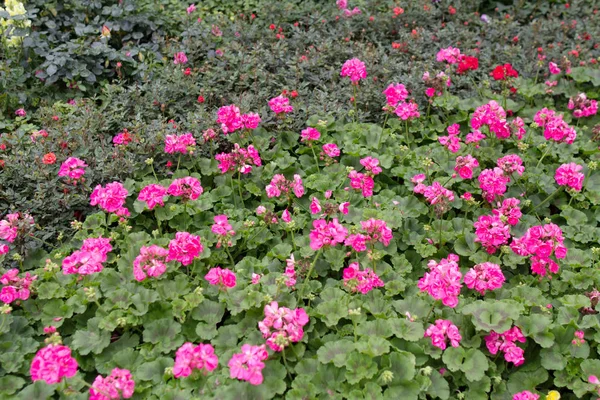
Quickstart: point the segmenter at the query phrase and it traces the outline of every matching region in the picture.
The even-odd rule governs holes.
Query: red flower
[[[493,70],[491,74],[494,79],[497,80],[505,80],[509,78],[507,77],[518,77],[518,72],[511,66],[513,65],[506,63],[508,64],[500,65],[496,66],[494,70]]]
[[[190,69],[189,67],[184,70],[184,75],[189,76],[191,73],[191,67]]]
[[[52,119],[55,121],[58,121],[59,119],[59,117],[55,115],[53,117],[52,115]]]
[[[5,161],[0,159],[0,168],[4,168],[5,164]]]
[[[296,98],[298,96],[298,92],[296,90],[292,90],[290,94],[290,95],[292,98]]]
[[[56,161],[56,156],[55,154],[51,152],[44,155],[42,161],[45,164],[50,165],[55,163]]]
[[[448,8],[448,12],[452,15],[456,14],[456,8],[454,8],[454,7],[450,5]]]
[[[270,24],[269,29],[271,30],[275,30],[276,26],[275,24]]]
[[[205,101],[205,100],[204,96],[201,95],[197,97],[199,98],[197,99],[198,103],[204,103]]]
[[[471,56],[462,56],[458,64],[457,73],[461,74],[467,71],[472,70],[477,70],[478,68],[478,58]]]

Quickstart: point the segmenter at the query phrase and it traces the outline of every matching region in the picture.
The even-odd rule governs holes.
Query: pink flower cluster
[[[348,267],[343,270],[343,274],[344,286],[349,287],[352,292],[358,292],[365,294],[378,287],[383,287],[384,283],[376,273],[369,268],[362,270],[361,271],[358,262],[353,262]]]
[[[582,166],[574,163],[570,163],[566,164],[563,164],[556,170],[555,175],[555,180],[559,186],[567,186],[578,192],[582,190],[584,177],[584,174],[580,172],[583,168]]]
[[[64,258],[62,264],[63,275],[72,274],[87,275],[99,272],[103,270],[103,264],[107,259],[107,255],[112,249],[109,238],[100,238],[89,238],[84,240],[80,250],[74,251],[71,255]]]
[[[517,346],[515,342],[525,343],[526,339],[519,328],[516,326],[503,333],[499,334],[493,331],[484,338],[489,352],[494,355],[501,351],[504,353],[504,357],[507,362],[512,362],[516,367],[524,363],[524,350]]]
[[[386,101],[388,106],[396,107],[399,102],[403,102],[408,96],[408,92],[404,85],[397,83],[393,83],[388,86],[383,92],[386,97]]]
[[[168,250],[156,245],[152,245],[147,247],[145,246],[141,247],[139,255],[135,259],[133,263],[133,272],[134,278],[138,281],[142,281],[149,277],[157,277],[161,275],[166,271],[166,267],[165,263],[169,254]]]
[[[442,259],[439,263],[432,259],[428,263],[429,272],[425,273],[424,277],[419,280],[418,285],[419,289],[423,292],[427,291],[434,299],[441,300],[444,305],[453,308],[458,304],[458,297],[462,286],[461,281],[462,275],[458,266],[459,257],[452,253],[446,258]]]
[[[181,135],[166,135],[165,140],[165,146],[164,151],[169,154],[177,153],[186,154],[189,152],[191,153],[196,144],[196,140],[191,133],[186,133]]]
[[[465,156],[458,156],[456,159],[456,163],[454,169],[454,171],[458,172],[459,176],[463,179],[471,179],[473,176],[473,169],[480,167],[477,159],[469,154]]]
[[[0,282],[3,286],[0,292],[0,301],[9,304],[17,300],[27,300],[30,295],[30,286],[37,278],[37,276],[31,276],[29,272],[26,272],[25,276],[21,278],[18,277],[19,270],[15,268],[9,270],[0,277]]]
[[[84,168],[88,166],[84,161],[78,158],[72,157],[68,157],[61,165],[59,169],[58,176],[63,177],[67,177],[71,179],[76,180],[80,179],[85,173],[85,169]]]
[[[533,393],[529,391],[525,390],[525,391],[520,392],[513,395],[512,400],[539,400],[539,395]]]
[[[333,218],[332,221],[328,222],[322,219],[313,221],[313,229],[310,233],[310,247],[314,250],[318,250],[325,246],[334,246],[339,243],[343,243],[348,234],[347,229],[340,224],[337,218]]]
[[[415,119],[420,117],[420,114],[418,110],[418,104],[413,101],[402,101],[397,104],[394,112],[398,117],[404,121]]]
[[[461,140],[459,137],[460,132],[460,128],[459,124],[453,124],[447,128],[448,136],[442,136],[438,137],[439,142],[449,150],[450,152],[455,153],[459,151],[461,146],[460,144]]]
[[[286,260],[286,267],[283,275],[287,278],[285,283],[287,287],[294,287],[296,283],[297,279],[297,277],[295,269],[296,262],[293,254],[291,254],[290,258]]]
[[[328,157],[333,158],[337,157],[340,155],[340,151],[337,145],[333,143],[329,143],[322,146],[323,151]]]
[[[207,344],[201,344],[195,345],[190,342],[185,342],[177,351],[173,371],[174,378],[184,378],[189,376],[196,370],[200,370],[204,369],[209,372],[215,370],[218,364],[218,358],[214,351],[213,345]]]
[[[521,176],[525,169],[522,160],[518,155],[511,154],[506,156],[502,157],[497,160],[497,166],[504,171],[505,175],[509,176],[513,173],[517,172],[516,173]]]
[[[467,272],[464,277],[464,282],[469,289],[474,289],[484,296],[486,291],[492,291],[501,288],[505,280],[505,278],[499,265],[488,262],[484,262],[484,263],[476,265]]]
[[[268,358],[268,353],[264,345],[256,346],[245,344],[241,348],[241,353],[235,353],[228,363],[231,378],[234,378],[246,381],[253,385],[260,385],[263,381],[262,371],[266,365],[262,362]]]
[[[167,190],[167,194],[178,197],[182,197],[183,201],[195,200],[203,193],[203,189],[199,180],[196,178],[188,176],[183,178],[175,179],[169,186]]]
[[[176,52],[174,56],[174,64],[177,65],[181,64],[182,65],[186,64],[188,61],[188,59],[185,53],[183,52]]]
[[[287,180],[284,175],[280,174],[273,175],[273,177],[269,185],[267,185],[265,189],[268,197],[271,198],[276,197],[280,197],[283,192],[289,198],[291,198],[291,194],[292,192],[299,198],[303,196],[305,191],[303,185],[300,175],[295,174],[292,181]]]
[[[217,123],[219,123],[224,134],[228,134],[240,129],[256,129],[261,121],[261,119],[259,115],[255,113],[241,114],[239,108],[233,104],[231,105],[221,107],[217,112]]]
[[[471,118],[470,123],[471,127],[478,132],[481,127],[488,126],[490,132],[494,132],[499,139],[505,139],[510,137],[511,131],[506,119],[506,112],[496,101],[492,100],[490,102],[479,107],[475,110]]]
[[[436,58],[438,62],[446,62],[449,64],[454,64],[458,63],[461,59],[461,54],[460,49],[451,47],[447,47],[449,48],[442,49],[437,53]]]
[[[215,267],[210,269],[204,278],[212,285],[217,285],[221,288],[225,287],[227,288],[231,288],[235,287],[236,283],[236,276],[233,271],[226,268]]]
[[[520,218],[522,217],[522,213],[519,207],[520,200],[513,198],[506,198],[502,203],[500,208],[491,210],[494,215],[500,217],[501,220],[504,221],[513,226],[519,223]]]
[[[547,275],[548,269],[550,273],[556,274],[559,269],[559,265],[550,258],[553,254],[558,259],[562,259],[566,257],[567,253],[567,249],[564,245],[564,239],[560,227],[554,224],[548,224],[530,227],[521,238],[514,238],[510,246],[515,253],[522,256],[531,256],[531,267],[532,273],[542,276]]]
[[[580,118],[592,116],[597,114],[598,110],[598,104],[597,100],[589,100],[584,92],[577,95],[571,98],[568,103],[568,109],[573,110],[573,116],[576,118]]]
[[[355,251],[360,252],[367,250],[367,244],[373,246],[378,241],[387,246],[388,246],[392,238],[392,230],[387,225],[385,221],[372,218],[366,221],[361,221],[362,230],[366,233],[360,233],[352,234],[346,239],[344,244],[347,246],[351,246]]]
[[[419,174],[414,176],[411,180],[415,185],[413,192],[424,195],[428,202],[435,207],[436,213],[440,215],[446,212],[449,208],[449,203],[454,201],[454,193],[451,191],[443,187],[439,182],[435,181],[429,187],[423,183],[426,178],[424,174]]]
[[[272,111],[277,114],[285,114],[289,113],[293,111],[293,106],[289,105],[290,99],[282,95],[273,98],[269,100],[268,104]]]
[[[425,332],[424,337],[428,337],[431,338],[432,345],[444,350],[446,349],[448,338],[452,347],[459,347],[460,342],[462,339],[457,326],[453,324],[451,320],[445,320],[439,319],[435,321],[435,325],[430,325]]]
[[[122,146],[126,146],[131,142],[133,141],[133,138],[126,128],[123,132],[119,132],[116,136],[113,137],[113,142],[115,146],[121,145]]]
[[[125,398],[131,398],[135,389],[135,383],[129,370],[125,369],[114,368],[111,372],[111,374],[105,378],[100,375],[97,376],[90,389],[90,395],[89,400],[109,400]]]
[[[365,64],[357,58],[353,58],[348,60],[343,64],[340,75],[343,77],[349,77],[349,78],[353,84],[357,84],[362,79],[366,79],[367,75]]]
[[[373,195],[374,183],[373,177],[370,174],[360,173],[355,170],[350,171],[348,176],[350,180],[350,186],[354,189],[361,190],[364,197],[370,197]]]
[[[9,243],[13,243],[19,235],[19,231],[23,231],[27,230],[34,225],[34,221],[30,214],[16,212],[16,213],[7,214],[5,218],[0,221],[0,239],[8,241]]]
[[[156,205],[164,206],[165,198],[167,194],[167,189],[160,185],[156,184],[149,184],[142,189],[139,194],[137,200],[146,202],[147,206],[151,211]]]
[[[307,128],[301,131],[301,142],[306,142],[310,143],[319,139],[321,135],[319,131],[316,129],[311,127],[307,127]]]
[[[265,318],[257,324],[265,339],[267,339],[266,344],[273,350],[277,352],[281,351],[290,344],[298,342],[303,338],[304,333],[303,328],[309,321],[309,317],[303,308],[297,308],[293,310],[285,307],[280,307],[276,301],[274,301],[264,307]]]
[[[90,196],[90,205],[94,206],[98,205],[102,209],[107,212],[116,214],[120,216],[129,216],[129,210],[123,206],[128,195],[128,192],[121,182],[111,182],[104,187],[101,185],[97,185],[94,189]]]
[[[366,171],[370,172],[373,176],[377,175],[382,172],[381,166],[380,168],[379,165],[379,159],[368,156],[360,160],[361,166],[362,164]]]
[[[39,350],[38,350],[32,361],[30,368],[30,373],[33,381],[42,380],[49,384],[59,383],[64,377],[71,378],[77,373],[78,363],[71,355],[71,349],[65,346],[57,344],[51,344]]]
[[[256,166],[262,166],[262,161],[256,149],[253,145],[249,145],[246,149],[239,146],[239,144],[235,143],[233,151],[230,153],[221,153],[216,155],[215,159],[220,162],[219,167],[222,173],[233,171],[238,171],[243,174],[249,174],[252,170],[252,163]]]
[[[201,243],[200,236],[194,235],[187,232],[177,232],[174,239],[169,242],[168,251],[168,255],[166,261],[173,261],[171,260],[179,261],[184,266],[190,265],[194,260],[197,257],[202,253],[204,249]]]
[[[544,108],[537,112],[534,117],[534,122],[539,126],[544,129],[544,136],[546,140],[551,140],[562,143],[572,144],[577,137],[575,129],[569,126],[563,119],[563,114],[556,114],[555,111]]]
[[[227,246],[231,246],[231,241],[229,240],[235,233],[228,221],[227,215],[218,215],[214,217],[214,223],[211,227],[211,232],[218,236],[218,242],[216,246],[218,248],[220,248],[223,242],[227,240]]]
[[[500,247],[508,243],[510,237],[510,226],[505,223],[499,216],[495,215],[490,216],[488,215],[481,215],[474,224],[476,237],[474,241],[480,243],[486,250],[489,254],[493,254]]]
[[[549,65],[549,72],[554,75],[560,74],[561,72],[561,70],[556,63],[552,62],[550,62]]]
[[[486,169],[481,172],[478,178],[479,184],[483,192],[482,195],[487,201],[491,203],[498,197],[502,197],[507,189],[507,185],[510,179],[500,167],[496,167],[492,169]]]

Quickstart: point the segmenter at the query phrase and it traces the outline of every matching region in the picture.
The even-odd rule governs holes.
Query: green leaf
[[[478,300],[462,308],[462,313],[466,315],[473,315],[472,321],[476,328],[485,331],[495,331],[501,333],[511,328],[513,321],[518,318],[523,308],[522,304],[509,300],[494,300],[493,302]]]
[[[55,392],[56,386],[54,385],[50,385],[43,381],[36,381],[18,393],[17,398],[21,400],[46,399],[51,398]]]
[[[183,343],[183,339],[179,334],[181,331],[181,324],[177,323],[171,318],[163,318],[151,322],[144,325],[143,340],[150,343],[158,344],[157,348],[160,348],[162,352],[167,352],[173,350]]]
[[[429,377],[432,382],[427,391],[430,396],[444,400],[448,399],[450,394],[449,385],[445,378],[437,371],[433,371]]]
[[[460,370],[465,373],[466,378],[470,381],[476,381],[480,380],[485,376],[485,372],[489,367],[488,361],[485,355],[480,350],[474,349],[465,349],[461,347],[452,347],[445,350],[442,358],[449,370],[455,372]]]
[[[328,342],[323,345],[317,352],[317,356],[319,361],[324,364],[332,362],[335,366],[339,368],[343,367],[347,363],[348,355],[355,349],[354,343],[348,340],[338,340],[336,341]]]
[[[18,390],[25,385],[26,381],[18,376],[11,375],[7,375],[0,378],[0,394],[9,395],[14,394]]]
[[[349,384],[355,384],[359,382],[363,379],[367,379],[372,377],[377,371],[377,367],[373,361],[371,357],[365,354],[361,354],[353,351],[347,359],[346,365],[346,378]]]
[[[154,384],[157,384],[161,382],[165,372],[165,369],[173,366],[175,361],[171,358],[166,357],[162,357],[153,361],[144,363],[140,365],[137,369],[133,371],[135,378],[134,380],[150,381]]]
[[[100,318],[93,318],[87,323],[88,330],[77,330],[73,336],[72,348],[82,355],[86,355],[90,353],[99,354],[110,344],[110,332],[99,329],[98,325],[100,322]]]
[[[400,338],[404,339],[408,341],[417,341],[424,337],[424,331],[425,333],[422,323],[418,322],[414,322],[406,319],[391,319],[390,322],[391,328],[394,335]]]
[[[414,355],[408,352],[402,351],[397,351],[387,356],[390,371],[394,374],[391,385],[400,385],[411,380],[415,375],[415,368],[416,360]]]
[[[370,337],[365,341],[363,340],[356,343],[356,347],[358,351],[371,357],[376,357],[388,353],[390,348],[390,343],[386,340],[382,338],[378,337]]]

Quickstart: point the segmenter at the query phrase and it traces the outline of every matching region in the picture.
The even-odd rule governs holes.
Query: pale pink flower
[[[2,288],[0,291],[0,301],[9,304],[17,300],[27,300],[30,295],[30,287],[33,281],[37,280],[37,276],[31,276],[29,272],[26,272],[24,277],[19,278],[18,275],[19,271],[15,268],[9,270],[0,277],[0,284],[2,284]]]
[[[349,287],[352,292],[358,292],[365,294],[378,287],[383,287],[384,283],[376,273],[369,268],[361,270],[358,263],[354,262],[344,269],[343,274],[344,286]]]
[[[297,308],[293,310],[285,307],[280,307],[276,300],[264,306],[264,319],[257,324],[266,341],[267,345],[273,350],[277,352],[283,351],[289,344],[299,342],[304,336],[303,328],[309,321],[309,317],[303,308]]]
[[[136,257],[133,263],[133,270],[134,278],[138,281],[142,281],[149,277],[157,277],[163,274],[166,270],[166,265],[165,265],[169,252],[168,250],[156,245],[151,245],[150,247],[142,246],[140,250],[140,254]]]
[[[177,65],[181,64],[182,65],[187,63],[188,61],[188,59],[185,53],[183,52],[176,52],[174,56],[174,64]]]
[[[259,283],[261,278],[262,278],[262,275],[254,273],[253,273],[251,277],[251,282],[254,286],[255,285]]]
[[[196,8],[195,4],[191,4],[187,9],[186,8],[187,14],[189,14],[193,13],[196,9]]]
[[[449,48],[442,49],[438,51],[436,58],[439,63],[444,61],[450,64],[455,64],[459,62],[461,54],[460,49],[451,47],[447,47]]]

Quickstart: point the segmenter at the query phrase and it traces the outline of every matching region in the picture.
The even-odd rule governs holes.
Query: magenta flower
[[[439,319],[435,321],[435,325],[430,325],[425,332],[424,337],[428,337],[431,339],[432,345],[444,350],[447,348],[447,339],[449,339],[452,347],[459,347],[459,344],[462,339],[457,326],[452,323],[452,321]]]
[[[519,207],[520,200],[513,198],[508,198],[503,201],[501,207],[497,209],[493,209],[492,211],[494,215],[499,216],[501,220],[505,220],[509,224],[513,226],[519,223],[520,218],[522,217],[522,213]]]
[[[358,292],[365,294],[378,287],[383,287],[384,283],[376,273],[369,268],[362,270],[361,271],[358,262],[353,262],[348,267],[343,270],[343,274],[344,286],[349,287],[352,292]]]
[[[60,383],[63,377],[72,378],[77,372],[78,364],[76,360],[72,357],[70,348],[62,345],[54,344],[49,345],[37,351],[32,361],[30,368],[30,373],[33,381],[42,380],[49,384]]]
[[[235,353],[228,363],[231,378],[234,378],[246,381],[253,385],[260,385],[263,381],[262,369],[264,369],[265,365],[262,361],[266,360],[268,357],[268,353],[266,350],[265,345],[255,346],[244,344],[241,348],[241,353]]]
[[[540,396],[529,391],[525,390],[526,391],[519,392],[513,395],[512,400],[538,400]]]
[[[136,257],[133,263],[133,270],[134,278],[138,281],[142,281],[149,277],[157,277],[163,274],[166,270],[166,265],[165,265],[169,252],[168,250],[156,245],[151,245],[150,247],[142,246],[140,250],[140,254]]]
[[[90,196],[90,205],[94,206],[98,205],[102,209],[107,212],[114,213],[122,213],[124,209],[123,205],[124,205],[128,192],[121,182],[112,182],[103,187],[101,185],[97,185]]]
[[[287,287],[294,287],[296,283],[297,279],[296,271],[295,270],[296,262],[293,254],[291,254],[290,258],[286,260],[286,266],[284,274],[285,278],[286,276],[286,281],[285,283]]]
[[[566,164],[562,164],[556,171],[555,176],[556,183],[561,186],[567,186],[578,192],[582,190],[583,182],[584,178],[584,174],[580,172],[583,168],[582,166],[574,163],[570,163]]]
[[[16,213],[7,214],[5,218],[0,221],[0,239],[8,241],[9,243],[13,243],[19,235],[20,230],[22,233],[30,229],[34,224],[34,220],[29,214],[16,212]]]
[[[186,154],[189,152],[191,154],[196,144],[195,139],[191,133],[186,133],[181,135],[166,135],[165,140],[165,146],[164,151],[169,154],[177,153]]]
[[[329,143],[322,146],[323,151],[328,157],[333,158],[337,157],[340,155],[340,151],[337,145],[333,143]]]
[[[301,198],[304,193],[304,189],[302,180],[299,174],[295,174],[292,181],[287,180],[284,175],[280,174],[276,174],[272,179],[269,185],[267,185],[265,189],[268,197],[271,198],[276,197],[280,197],[283,193],[291,200],[291,193],[294,193],[296,197]]]
[[[319,201],[316,197],[313,197],[311,201],[311,203],[309,207],[311,214],[317,214],[321,212],[322,208]]]
[[[500,217],[495,215],[493,216],[483,215],[479,217],[478,221],[474,223],[476,239],[473,241],[481,243],[488,253],[492,254],[500,247],[508,243],[510,236],[510,226],[504,223]]]
[[[439,142],[449,150],[450,152],[455,153],[459,151],[461,146],[460,144],[461,140],[458,135],[460,134],[460,128],[458,124],[453,124],[447,128],[449,135],[447,136],[442,136],[438,137]]]
[[[517,172],[516,173],[521,176],[525,169],[522,160],[518,155],[511,154],[506,156],[502,157],[497,160],[497,166],[504,171],[505,175],[509,176],[513,173]]]
[[[25,117],[26,115],[26,111],[22,108],[15,110],[15,115],[19,117]]]
[[[89,400],[109,400],[125,398],[131,398],[135,389],[135,383],[129,370],[125,369],[114,368],[111,372],[111,374],[105,378],[100,375],[98,375],[94,381],[92,386],[89,391],[90,395]]]
[[[236,277],[234,273],[230,270],[226,268],[214,267],[216,268],[211,268],[204,278],[212,285],[218,285],[221,287],[233,288],[236,284]]]
[[[553,255],[558,259],[566,258],[567,253],[567,249],[564,245],[564,240],[561,229],[556,224],[548,224],[541,226],[534,226],[528,229],[521,238],[514,238],[510,246],[514,253],[523,256],[531,256],[531,269],[533,274],[544,276],[549,272],[555,274],[559,271],[559,265],[549,257]]]
[[[311,143],[309,142],[315,141],[319,139],[321,134],[320,133],[317,129],[311,127],[307,127],[307,128],[301,131],[301,142],[306,142]]]
[[[493,331],[484,338],[487,347],[491,354],[495,355],[500,351],[504,352],[504,357],[507,362],[512,362],[516,367],[524,363],[524,350],[517,346],[515,342],[525,343],[526,339],[519,328],[516,326],[503,333],[499,334]]]
[[[213,345],[207,344],[199,344],[196,346],[190,342],[185,342],[177,351],[173,371],[174,378],[182,378],[190,376],[194,370],[200,370],[204,369],[209,372],[215,370],[218,364],[218,358],[214,351]]]
[[[25,276],[21,278],[18,277],[19,270],[15,268],[9,270],[0,277],[0,283],[3,285],[0,291],[0,301],[9,304],[17,300],[27,300],[30,295],[30,287],[33,281],[37,280],[37,276],[31,276],[29,272],[25,273]]]
[[[80,179],[84,175],[85,171],[84,168],[88,166],[84,161],[74,157],[70,157],[61,164],[58,174],[58,176],[63,177],[67,177],[71,179]]]
[[[73,252],[71,255],[64,258],[62,264],[63,275],[73,274],[86,275],[99,272],[103,270],[103,264],[107,259],[107,253],[113,250],[110,244],[110,238],[91,238],[85,239],[80,249]]]
[[[360,173],[355,170],[349,172],[348,178],[350,179],[350,186],[354,189],[361,190],[364,197],[369,197],[373,196],[373,191],[375,183],[372,176],[367,174]]]
[[[193,13],[196,9],[196,8],[195,4],[191,4],[187,9],[186,8],[187,14],[189,14]]]
[[[195,200],[203,193],[203,189],[198,179],[193,177],[187,177],[176,179],[168,186],[167,192],[168,194],[173,196],[182,197],[183,201]]]
[[[420,117],[420,114],[418,110],[418,104],[412,101],[408,102],[404,101],[398,103],[395,110],[395,114],[401,119],[405,121],[415,119]]]
[[[279,307],[278,303],[274,301],[264,307],[264,312],[265,318],[257,324],[266,341],[267,345],[273,350],[277,352],[281,351],[290,344],[298,342],[303,339],[304,333],[303,328],[309,321],[309,317],[303,308],[297,308],[293,310],[285,307]]]
[[[167,189],[160,185],[156,184],[149,184],[143,188],[140,192],[137,200],[146,202],[147,206],[151,210],[158,205],[164,206],[164,201],[167,194]]]
[[[443,259],[438,263],[434,260],[430,260],[428,263],[429,272],[425,273],[424,277],[419,280],[418,285],[419,289],[423,292],[428,292],[430,296],[437,300],[441,300],[444,305],[453,308],[458,304],[458,297],[460,293],[462,275],[459,269],[458,264],[459,257],[454,254],[449,254],[448,257]]]
[[[438,51],[436,58],[438,62],[446,62],[449,64],[454,64],[458,63],[461,59],[461,54],[460,49],[451,47],[447,47],[449,48],[442,49]]]
[[[223,174],[229,172],[239,171],[242,174],[249,174],[253,168],[251,164],[258,166],[262,166],[262,161],[255,147],[251,145],[246,149],[242,148],[235,142],[233,151],[230,153],[221,153],[216,155],[215,158],[219,163],[219,168]]]
[[[537,112],[534,117],[534,122],[544,129],[544,138],[547,140],[551,140],[562,143],[572,144],[577,136],[575,129],[571,127],[563,120],[563,116],[560,114],[556,114],[555,111],[544,108]]]
[[[217,123],[221,124],[222,129],[224,134],[231,133],[239,129],[243,128],[243,121],[238,107],[232,104],[233,105],[224,106],[220,108],[217,113]]]
[[[313,229],[310,233],[310,247],[314,250],[318,250],[324,246],[335,246],[336,244],[343,243],[347,236],[348,232],[346,228],[345,228],[339,223],[337,217],[328,223],[326,220],[313,220]]]
[[[467,272],[464,277],[464,282],[469,289],[474,289],[484,296],[486,291],[492,291],[501,288],[505,280],[505,278],[499,265],[488,262],[484,262],[484,263],[476,265]]]
[[[511,179],[505,175],[503,170],[497,167],[493,169],[486,169],[482,171],[478,178],[483,197],[490,203],[494,201],[498,197],[502,197],[507,189],[507,184]]]
[[[272,111],[277,114],[285,114],[289,113],[293,111],[293,107],[289,103],[289,98],[280,95],[276,97],[269,100],[268,104]]]
[[[188,61],[186,54],[183,52],[176,52],[174,56],[174,64],[177,65],[183,65],[187,63]]]
[[[556,75],[561,73],[561,70],[556,63],[552,62],[550,62],[549,65],[549,70],[552,75]]]
[[[348,60],[343,64],[340,75],[343,77],[348,77],[353,84],[357,84],[362,79],[366,79],[367,75],[365,64],[357,58],[352,59]]]
[[[506,112],[496,101],[492,100],[490,102],[477,108],[472,115],[470,122],[471,127],[475,130],[479,130],[482,126],[488,126],[490,132],[495,133],[499,139],[505,139],[511,136],[511,130],[506,119]]]
[[[479,167],[478,160],[473,157],[469,154],[465,156],[458,156],[456,159],[456,163],[454,169],[454,171],[458,172],[459,176],[463,179],[471,179],[473,176],[473,169]]]
[[[403,84],[393,83],[388,86],[383,92],[386,98],[387,105],[394,107],[400,102],[405,100],[408,96],[408,92]]]
[[[598,104],[597,100],[593,100],[587,99],[586,93],[581,93],[576,96],[570,97],[568,104],[568,109],[573,110],[573,116],[576,118],[580,118],[592,116],[597,114],[598,110]]]
[[[187,232],[177,232],[174,239],[170,240],[167,259],[166,261],[170,261],[175,260],[181,262],[182,265],[186,266],[191,264],[204,250],[199,236],[193,235]]]

